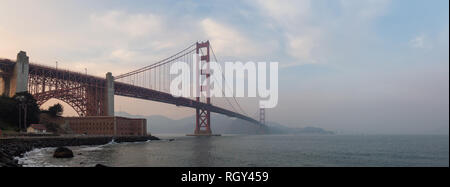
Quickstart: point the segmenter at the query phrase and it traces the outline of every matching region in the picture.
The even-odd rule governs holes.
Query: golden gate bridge
[[[72,107],[80,117],[95,116],[114,116],[114,95],[160,102],[195,109],[195,126],[194,135],[212,135],[211,123],[211,113],[217,113],[246,121],[265,129],[265,112],[263,108],[259,109],[259,119],[252,118],[245,112],[236,98],[224,98],[230,109],[213,103],[209,94],[198,94],[194,98],[182,97],[176,97],[170,94],[170,83],[173,77],[170,73],[170,66],[179,61],[185,62],[192,68],[197,68],[199,73],[193,75],[197,81],[203,81],[207,85],[193,84],[198,86],[194,89],[199,92],[209,92],[212,77],[209,68],[209,64],[214,57],[215,62],[219,62],[209,41],[204,42],[197,42],[182,50],[162,60],[136,70],[113,77],[111,73],[107,73],[105,78],[90,75],[72,71],[31,63],[23,50],[18,54],[16,62],[9,60],[0,60],[0,93],[11,97],[18,93],[27,91],[37,99],[38,106],[53,98],[63,101]],[[200,56],[196,63],[194,63],[194,55]],[[199,69],[206,64],[207,70]]]

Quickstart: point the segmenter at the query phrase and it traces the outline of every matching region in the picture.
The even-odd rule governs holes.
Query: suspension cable
[[[229,98],[224,97],[225,99],[231,107],[232,108],[234,112],[238,113],[234,106],[232,104],[228,99]],[[216,82],[218,82],[215,76],[212,76]],[[223,89],[221,89],[223,95],[225,96],[225,93]],[[202,55],[204,55],[202,50],[201,49],[199,50]],[[200,64],[200,68],[202,68],[202,64]]]
[[[115,77],[116,80],[121,79],[128,76],[135,74],[140,73],[149,69],[151,69],[158,65],[163,65],[172,61],[178,59],[183,56],[187,54],[188,54],[194,50],[192,50],[186,53],[183,52],[185,52],[196,45],[196,43],[193,44],[181,51],[171,56],[157,62],[148,66],[146,66],[142,68],[126,73]],[[177,58],[174,57],[178,56],[183,53],[184,53],[184,54]],[[168,60],[172,60],[168,62],[166,62]],[[171,59],[174,58],[176,59]],[[165,61],[166,63],[164,63]]]
[[[249,116],[243,109],[239,103],[238,102],[235,96],[234,95],[233,93],[233,98],[236,103],[242,112],[248,116]],[[210,47],[213,55],[216,62],[218,63],[220,61],[218,61],[213,49],[212,45],[210,43]],[[222,78],[225,80],[226,80],[225,77],[224,73],[222,71]],[[230,89],[231,90],[227,84],[226,81],[223,82],[225,82],[225,86],[229,88],[227,89]]]

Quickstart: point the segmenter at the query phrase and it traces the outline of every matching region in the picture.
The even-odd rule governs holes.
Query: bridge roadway
[[[260,125],[259,121],[244,115],[213,105],[209,105],[192,99],[180,97],[175,97],[168,93],[158,91],[146,88],[136,86],[115,81],[114,84],[114,91],[115,95],[134,98],[159,102],[192,108],[199,108],[208,110],[212,112],[244,120],[257,125]],[[99,85],[106,85],[106,79],[104,78],[94,76],[72,71],[56,69],[52,67],[35,64],[30,63],[29,68],[30,77],[34,73],[39,73],[40,75],[51,76],[63,81],[74,81],[88,86]],[[0,59],[0,74],[9,74],[12,69],[13,69],[15,62],[8,60]]]
[[[118,82],[114,82],[115,90],[115,95],[142,99],[171,104],[178,106],[193,108],[202,108],[210,111],[216,113],[222,114],[230,117],[234,117],[259,125],[259,121],[246,116],[217,106],[211,105],[206,104],[192,99],[180,97],[175,97],[170,94],[163,92],[156,91],[151,89],[139,87],[131,85]]]

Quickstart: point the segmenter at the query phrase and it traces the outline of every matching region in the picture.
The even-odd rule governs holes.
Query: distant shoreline
[[[151,140],[161,140],[154,136],[120,136],[116,137],[108,136],[90,136],[88,137],[38,137],[16,138],[8,138],[0,139],[0,167],[21,167],[21,165],[13,158],[18,157],[22,157],[24,153],[31,151],[38,148],[58,147],[71,146],[83,146],[104,145],[112,141],[119,143],[132,142],[143,142]]]

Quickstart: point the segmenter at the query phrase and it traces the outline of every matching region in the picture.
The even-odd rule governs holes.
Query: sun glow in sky
[[[221,0],[201,1],[157,0],[145,1],[105,0],[90,1],[86,0],[42,0],[38,1],[18,0],[0,0],[0,57],[13,59],[20,50],[26,51],[32,62],[54,66],[58,60],[58,67],[83,72],[86,67],[91,75],[105,76],[107,71],[117,75],[144,66],[168,56],[198,40],[211,40],[219,59],[226,61],[280,61],[280,98],[278,107],[267,111],[268,120],[295,127],[315,126],[346,133],[381,133],[398,134],[449,133],[449,0],[254,0],[232,1]],[[117,97],[115,110],[144,115],[164,115],[174,119],[194,115],[192,110],[145,101]],[[246,101],[241,99],[245,109],[252,114],[256,112],[258,104],[254,101]]]

